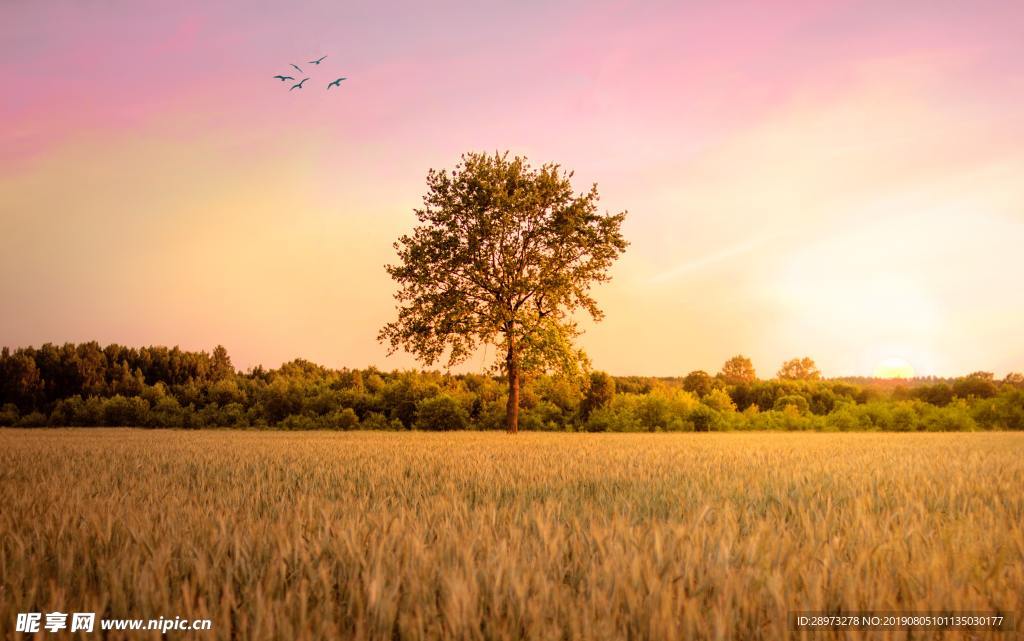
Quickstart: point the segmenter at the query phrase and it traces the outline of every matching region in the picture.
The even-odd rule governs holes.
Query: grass
[[[95,611],[109,617],[211,617],[214,630],[194,635],[203,639],[809,639],[788,630],[787,611],[798,609],[928,610],[941,609],[1024,611],[1024,434],[677,434],[327,433],[62,429],[0,431],[0,620],[11,635],[18,611]],[[834,638],[930,638],[890,632]],[[135,632],[107,638],[160,638],[160,634]]]

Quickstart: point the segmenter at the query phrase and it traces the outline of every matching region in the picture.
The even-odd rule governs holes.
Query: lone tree
[[[720,378],[730,385],[735,385],[748,384],[756,381],[756,372],[750,359],[742,355],[738,355],[731,358],[725,362],[720,373]]]
[[[696,370],[691,372],[683,379],[683,388],[687,391],[695,394],[702,398],[722,384],[717,381],[706,372],[702,370]]]
[[[795,358],[785,362],[777,373],[777,377],[781,380],[820,380],[821,374],[813,360],[807,356],[802,358]]]
[[[570,181],[573,174],[550,162],[534,170],[526,159],[505,154],[466,153],[454,170],[429,170],[423,207],[414,211],[420,224],[394,244],[400,264],[385,267],[397,284],[398,319],[383,327],[377,339],[390,344],[389,354],[403,348],[429,366],[446,356],[449,367],[464,361],[485,344],[499,347],[494,368],[507,376],[506,428],[512,433],[518,430],[520,373],[541,370],[576,371],[583,356],[571,343],[580,332],[571,315],[581,308],[597,321],[604,317],[590,293],[591,284],[610,280],[606,271],[627,246],[620,229],[626,213],[602,214],[597,211],[598,195],[596,184],[586,193],[574,193]]]

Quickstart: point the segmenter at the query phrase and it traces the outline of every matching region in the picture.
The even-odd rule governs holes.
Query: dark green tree
[[[449,367],[466,360],[482,345],[493,344],[499,351],[494,366],[507,377],[506,429],[514,433],[518,428],[520,379],[523,372],[557,370],[574,373],[584,357],[572,344],[579,331],[571,313],[581,308],[597,321],[603,316],[590,292],[592,284],[609,280],[608,269],[628,245],[620,231],[626,213],[600,214],[596,184],[586,193],[574,193],[570,180],[572,174],[551,163],[534,170],[524,158],[499,154],[466,153],[454,171],[430,170],[427,179],[428,190],[423,207],[414,211],[419,222],[411,234],[402,236],[394,245],[400,261],[386,268],[398,285],[398,318],[381,329],[379,340],[390,344],[390,353],[402,348],[429,365],[446,357]]]
[[[800,414],[805,415],[810,412],[810,408],[807,399],[802,396],[793,394],[780,397],[775,401],[772,409],[778,411],[782,411],[788,406],[794,406]]]
[[[955,396],[962,398],[990,398],[996,395],[998,389],[994,381],[994,376],[992,373],[979,371],[958,379],[952,384],[952,390]]]
[[[611,376],[604,372],[597,371],[590,373],[590,381],[580,407],[581,417],[585,422],[593,411],[609,405],[614,397],[616,390],[616,382]]]
[[[220,380],[232,377],[237,373],[231,362],[231,360],[225,347],[221,345],[217,345],[214,350],[211,357],[211,378],[214,380]]]
[[[683,386],[685,390],[695,394],[700,397],[704,397],[721,384],[703,370],[697,370],[689,373],[683,380]]]
[[[440,395],[435,397],[422,400],[417,405],[416,419],[415,426],[419,429],[435,431],[448,430],[460,430],[468,428],[468,417],[466,412],[455,399],[447,395]]]
[[[5,347],[3,353],[3,366],[0,370],[0,392],[5,400],[12,402],[23,412],[32,411],[44,397],[45,383],[36,364],[34,351],[23,352],[19,350],[11,356]]]

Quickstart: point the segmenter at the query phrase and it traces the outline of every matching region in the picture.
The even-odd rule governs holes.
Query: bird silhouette
[[[293,90],[297,88],[301,89],[303,84],[308,80],[311,79],[307,77],[298,83],[292,86],[289,91]]]
[[[302,69],[298,66],[293,63],[290,65],[302,74]]]
[[[327,85],[327,89],[329,90],[332,86],[336,86],[340,88],[340,82],[347,79],[346,77],[341,77],[331,82]]]
[[[281,75],[276,75],[272,78],[279,79],[282,81],[290,80],[294,80],[294,77]]]
[[[328,56],[324,55],[318,59],[311,61],[309,61],[309,64],[314,64],[319,65],[323,59],[324,59]]]

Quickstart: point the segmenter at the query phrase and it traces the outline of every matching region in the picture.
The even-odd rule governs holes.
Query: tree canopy
[[[240,427],[291,429],[500,429],[506,427],[507,395],[502,377],[429,371],[382,371],[375,369],[331,369],[299,358],[274,369],[256,367],[240,373],[232,365],[226,349],[218,347],[210,352],[187,352],[178,348],[105,346],[93,342],[0,350],[0,426],[53,426]],[[763,430],[927,430],[1024,429],[1024,389],[1015,375],[998,382],[988,372],[959,378],[878,379],[861,377],[816,380],[759,380],[734,385],[705,375],[694,378],[714,385],[702,395],[687,390],[687,377],[614,376],[593,370],[589,376],[572,379],[556,372],[524,377],[520,428],[529,430],[612,431]]]
[[[781,367],[777,374],[778,378],[784,380],[820,380],[821,374],[813,359],[806,357],[801,358],[795,358],[785,362]]]
[[[720,373],[720,377],[726,384],[733,385],[751,383],[756,380],[756,372],[752,363],[751,359],[742,355],[738,355],[731,358],[725,362]]]
[[[702,370],[695,370],[686,375],[683,382],[684,389],[701,397],[705,396],[715,389],[717,382],[706,372]]]
[[[603,315],[590,291],[593,284],[609,280],[608,269],[628,245],[620,230],[626,213],[600,214],[597,186],[576,194],[571,183],[572,174],[552,162],[533,169],[525,158],[506,154],[466,153],[454,170],[429,170],[423,207],[414,211],[419,224],[394,244],[399,261],[385,268],[398,285],[398,318],[381,329],[379,340],[389,343],[391,352],[404,349],[428,365],[445,359],[449,367],[464,361],[483,345],[498,346],[495,368],[506,375],[509,389],[506,422],[508,431],[517,431],[520,376],[523,371],[575,371],[584,357],[572,342],[580,334],[572,313],[582,310],[598,321]]]

